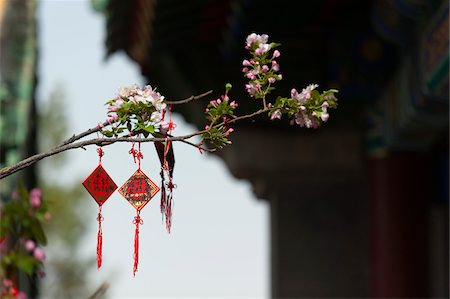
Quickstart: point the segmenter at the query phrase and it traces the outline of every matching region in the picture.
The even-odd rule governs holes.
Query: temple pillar
[[[339,297],[368,297],[368,267],[369,263],[368,248],[368,215],[364,160],[362,156],[360,132],[354,129],[334,128],[325,127],[320,130],[294,130],[290,131],[272,130],[265,128],[239,128],[233,137],[234,145],[223,152],[224,157],[233,175],[251,180],[256,195],[269,201],[271,208],[271,254],[272,298],[285,298],[318,297],[326,298]]]

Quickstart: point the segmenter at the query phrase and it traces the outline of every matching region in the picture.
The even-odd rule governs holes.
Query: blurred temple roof
[[[135,0],[131,1],[109,0],[93,1],[93,7],[105,13],[107,33],[106,43],[107,57],[118,51],[123,51],[140,66],[144,76],[169,98],[181,98],[211,89],[220,94],[226,81],[237,87],[244,85],[240,63],[245,55],[242,44],[249,32],[268,33],[272,39],[282,44],[280,62],[284,79],[278,85],[279,93],[287,94],[292,87],[299,87],[315,82],[324,89],[334,87],[340,90],[338,97],[352,104],[341,105],[338,124],[355,118],[376,131],[370,134],[378,135],[368,142],[369,151],[376,151],[380,148],[412,149],[421,150],[431,146],[440,130],[445,127],[448,119],[448,62],[448,33],[445,38],[445,26],[448,22],[448,3],[444,1],[379,0],[369,1],[347,0],[297,1],[201,0],[184,1],[180,0]],[[392,84],[405,100],[399,103],[377,110],[386,97],[392,97]],[[200,126],[198,108],[184,108],[186,119]],[[360,119],[363,111],[361,104],[370,104],[371,110],[369,117]],[[233,93],[237,98],[245,96],[242,88],[234,88]],[[413,124],[418,120],[426,127],[425,132],[416,129]],[[399,115],[399,123],[386,122],[392,114]],[[409,75],[405,82],[399,82],[402,71]]]

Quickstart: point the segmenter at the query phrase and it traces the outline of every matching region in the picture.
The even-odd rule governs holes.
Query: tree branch
[[[5,167],[0,170],[0,179],[4,178],[37,162],[43,159],[65,151],[80,148],[85,149],[85,146],[91,145],[104,146],[108,146],[117,142],[165,142],[169,141],[174,142],[181,142],[208,152],[214,152],[216,149],[207,149],[198,144],[193,143],[187,140],[195,136],[204,134],[208,130],[203,130],[182,136],[171,136],[164,138],[146,138],[128,137],[102,138],[97,138],[76,142],[78,140],[89,135],[100,131],[102,127],[98,126],[87,130],[77,135],[74,135],[61,143],[61,144],[51,149],[46,152],[37,154],[29,157],[21,161],[14,165]],[[268,111],[268,109],[266,108],[247,115],[239,116],[225,122],[214,125],[214,127],[218,127],[245,119],[251,118]],[[207,94],[211,94],[208,92],[197,97],[198,98]],[[106,122],[102,124],[106,126],[110,124]],[[187,99],[194,99],[195,97],[191,97]]]

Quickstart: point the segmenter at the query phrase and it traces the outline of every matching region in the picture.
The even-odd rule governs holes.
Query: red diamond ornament
[[[148,178],[139,168],[123,185],[118,191],[137,211],[140,211],[151,199],[160,189],[150,178]]]
[[[85,180],[82,184],[101,207],[105,201],[112,195],[117,188],[117,186],[102,166],[101,163]]]

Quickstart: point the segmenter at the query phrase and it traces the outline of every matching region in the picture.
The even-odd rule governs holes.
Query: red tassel
[[[97,247],[97,263],[98,269],[100,269],[102,265],[102,228],[101,223],[103,220],[104,219],[101,213],[101,211],[102,209],[100,205],[99,209],[98,218],[97,216],[98,226]]]
[[[134,260],[133,275],[134,277],[138,269],[139,253],[139,225],[141,225],[144,223],[143,222],[140,217],[140,213],[138,210],[133,222],[136,226],[135,231],[134,250]]]

